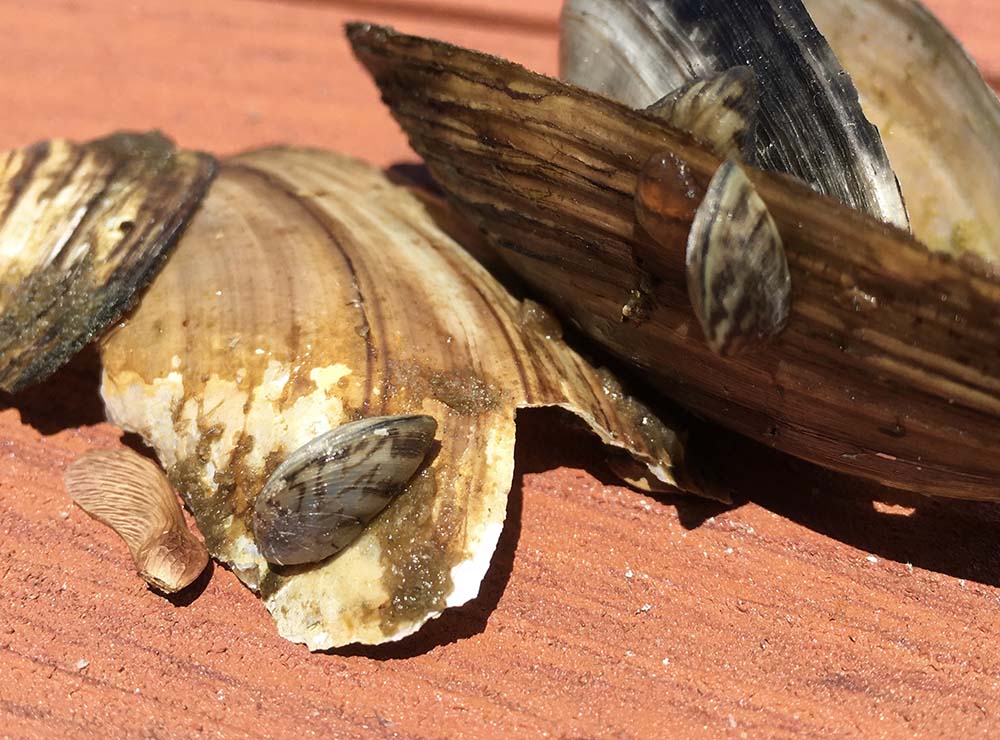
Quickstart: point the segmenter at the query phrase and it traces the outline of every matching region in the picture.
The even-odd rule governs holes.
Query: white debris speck
[[[667,666],[670,664],[670,661],[668,657],[664,657],[662,661],[662,665]]]
[[[641,606],[637,611],[637,613],[644,613],[650,611],[652,607],[651,604],[646,603]]]
[[[732,547],[727,547],[724,552],[726,553],[724,554],[733,554],[734,551]]]
[[[629,650],[625,654],[627,658],[629,658],[634,657],[635,653],[633,651]]]
[[[75,667],[76,671],[82,671],[89,666],[89,661],[85,659],[81,659],[76,662]]]
[[[875,555],[870,555],[865,559],[869,562],[874,564],[878,563],[878,559]]]
[[[914,570],[912,563],[907,562],[906,565],[908,572],[912,574]]]
[[[69,518],[69,512],[65,511],[60,511],[59,514],[60,518],[65,519]]]
[[[631,569],[627,569],[625,573],[625,577],[628,579],[632,579],[634,577],[634,573]]]

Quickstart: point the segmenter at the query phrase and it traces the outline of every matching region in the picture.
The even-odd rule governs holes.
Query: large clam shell
[[[14,392],[49,375],[118,319],[160,267],[216,171],[213,158],[200,153],[179,151],[162,135],[121,133],[82,144],[57,139],[18,150],[0,152],[0,389]]]
[[[402,638],[445,609],[475,597],[503,526],[512,478],[516,409],[556,405],[581,417],[606,443],[629,452],[662,482],[681,484],[682,444],[644,406],[626,396],[611,375],[593,368],[563,342],[553,321],[536,305],[519,303],[437,226],[422,201],[362,162],[319,151],[270,149],[228,160],[170,261],[128,321],[102,343],[103,395],[112,421],[140,434],[154,449],[193,512],[211,552],[259,592],[283,636],[317,649],[357,642],[375,643]],[[331,429],[360,417],[424,413],[437,419],[439,448],[416,479],[344,552],[318,564],[283,568],[270,566],[259,553],[250,524],[255,498],[276,466],[293,451]]]
[[[660,391],[725,426],[800,457],[901,488],[945,496],[997,499],[1000,471],[1000,275],[972,253],[939,254],[907,234],[810,191],[787,177],[746,169],[780,232],[791,278],[791,308],[786,330],[758,354],[726,360],[707,349],[687,296],[684,228],[675,244],[656,243],[636,222],[635,196],[638,173],[653,155],[668,152],[703,193],[722,162],[717,153],[656,117],[486,55],[368,25],[356,24],[347,29],[357,56],[373,75],[388,106],[453,203],[485,232],[506,262],[549,302],[599,342],[639,366]],[[622,321],[624,306],[631,316],[635,286],[647,280],[663,285],[639,320]],[[640,269],[634,258],[642,253],[659,255]]]

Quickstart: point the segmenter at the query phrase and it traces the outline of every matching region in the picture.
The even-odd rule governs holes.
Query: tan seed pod
[[[701,324],[709,346],[720,355],[732,355],[748,350],[778,334],[785,326],[789,313],[791,284],[788,266],[779,232],[764,203],[736,161],[729,160],[720,167],[710,183],[705,197],[695,216],[689,236],[686,255],[688,290],[692,306]]]
[[[74,462],[66,472],[65,483],[73,501],[92,517],[113,529],[126,542],[139,573],[151,586],[165,593],[174,593],[188,586],[201,574],[208,562],[208,554],[204,546],[188,529],[177,498],[164,473],[157,465],[129,449],[91,451]]]

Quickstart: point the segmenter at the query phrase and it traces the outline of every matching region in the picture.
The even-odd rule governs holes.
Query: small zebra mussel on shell
[[[686,252],[688,288],[694,310],[704,329],[709,346],[720,355],[736,354],[748,344],[768,341],[784,328],[789,312],[790,278],[780,235],[768,211],[738,164],[730,159],[715,174],[692,223]],[[744,275],[753,275],[754,279],[744,279]]]
[[[756,140],[756,124],[759,111],[759,87],[753,68],[746,66],[736,66],[710,77],[695,80],[675,90],[644,109],[662,118],[673,127],[690,132],[713,147],[720,155],[743,159],[749,153]]]
[[[1000,255],[990,226],[996,220],[998,101],[953,38],[914,0],[707,0],[568,0],[563,12],[562,69],[570,85],[487,55],[365,23],[347,26],[355,54],[372,75],[389,108],[451,202],[486,235],[507,266],[573,324],[638,369],[660,392],[720,424],[815,463],[894,486],[933,495],[996,500],[1000,467]],[[865,31],[874,24],[893,43],[883,44]]]
[[[261,553],[268,562],[280,565],[298,565],[321,561],[341,551],[358,537],[367,525],[403,490],[423,463],[434,440],[437,422],[425,414],[370,418],[348,423],[318,437],[294,452],[273,472],[256,498],[253,513],[253,533]]]

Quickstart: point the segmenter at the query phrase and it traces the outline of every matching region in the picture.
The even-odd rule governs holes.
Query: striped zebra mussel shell
[[[438,423],[431,417],[424,415],[402,415],[389,417],[375,417],[348,423],[316,438],[294,452],[273,472],[256,499],[253,514],[253,531],[261,553],[269,562],[281,565],[293,565],[318,562],[341,551],[358,537],[366,526],[402,491],[424,461],[433,443]]]
[[[729,159],[716,173],[696,214],[689,234],[686,253],[688,291],[692,306],[700,322],[709,346],[720,355],[738,354],[774,337],[784,328],[789,313],[791,285],[789,270],[780,235],[769,212],[740,166]]]

